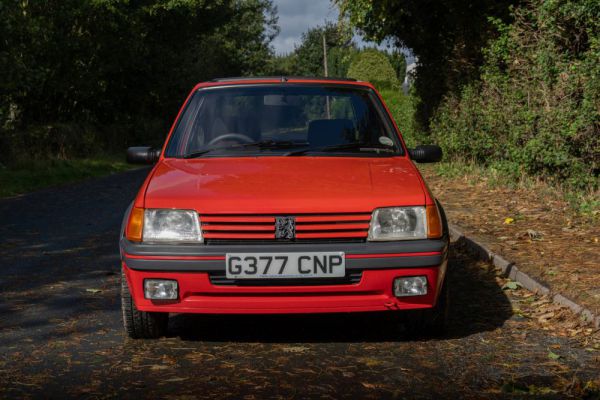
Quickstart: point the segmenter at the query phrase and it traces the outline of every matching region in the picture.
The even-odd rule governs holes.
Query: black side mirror
[[[413,149],[409,149],[409,154],[412,160],[421,163],[430,163],[437,162],[441,160],[443,155],[442,149],[436,145],[420,145]]]
[[[133,164],[152,164],[156,162],[160,158],[161,149],[152,149],[154,148],[143,146],[145,147],[129,147],[127,150],[127,162]]]

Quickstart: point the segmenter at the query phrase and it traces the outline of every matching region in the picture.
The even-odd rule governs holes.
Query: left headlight
[[[368,238],[371,241],[388,241],[399,240],[424,239],[428,237],[427,230],[427,215],[425,207],[391,207],[389,208],[380,208],[375,210],[372,215]]]
[[[146,209],[144,213],[143,236],[142,234],[143,241],[166,241],[189,242],[201,242],[203,241],[199,217],[196,211],[190,210],[162,209]]]

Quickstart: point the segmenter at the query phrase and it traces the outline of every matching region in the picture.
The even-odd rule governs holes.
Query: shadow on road
[[[176,315],[171,317],[170,334],[188,341],[289,343],[298,342],[393,342],[405,339],[401,329],[396,328],[392,316],[387,313],[359,313],[355,314],[294,315],[225,315],[221,316],[203,315]],[[459,338],[500,327],[512,314],[512,307],[507,297],[496,281],[496,276],[492,267],[476,262],[460,246],[452,246],[449,273],[449,279],[451,298],[450,324],[446,338]]]
[[[123,212],[133,197],[138,186],[147,174],[147,170],[138,170],[0,201],[0,264],[4,267],[0,282],[7,288],[0,295],[0,332],[6,332],[2,339],[5,344],[13,343],[35,332],[36,339],[42,341],[59,338],[67,338],[72,330],[66,328],[75,323],[79,333],[94,333],[99,319],[105,318],[106,327],[115,337],[124,336],[121,327],[118,291],[119,264],[117,238]],[[170,331],[172,336],[192,341],[236,342],[395,342],[404,338],[387,313],[359,314],[263,316],[204,316],[182,315],[173,316]],[[451,323],[447,338],[458,338],[500,327],[511,315],[510,302],[497,283],[494,271],[470,258],[462,248],[454,246],[452,250],[449,277],[451,293]]]

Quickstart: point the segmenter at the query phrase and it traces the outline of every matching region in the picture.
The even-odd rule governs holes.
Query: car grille
[[[338,278],[305,278],[287,279],[283,278],[279,279],[240,279],[236,280],[227,278],[224,272],[218,271],[209,271],[209,277],[211,284],[222,286],[315,286],[334,285],[355,284],[359,283],[362,277],[362,271],[347,271],[346,276]]]
[[[343,239],[366,239],[368,232],[371,215],[370,213],[342,213],[338,214],[300,214],[292,215],[295,219],[295,238],[290,240],[304,241],[311,240],[311,241]],[[267,241],[287,241],[291,239],[276,239],[276,215],[200,215],[202,225],[203,237],[209,242],[216,243],[221,240],[234,241],[240,240]]]

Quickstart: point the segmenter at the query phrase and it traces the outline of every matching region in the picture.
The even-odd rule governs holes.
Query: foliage
[[[266,75],[273,76],[289,76],[298,75],[296,70],[297,60],[296,62],[297,56],[293,53],[288,54],[280,55],[275,55],[268,60],[265,67]]]
[[[302,34],[301,42],[291,54],[274,56],[268,63],[267,70],[269,75],[324,76],[323,55],[323,38],[324,36],[327,49],[328,75],[332,77],[345,77],[353,54],[357,50],[352,40],[352,33],[342,25],[337,25],[327,21],[324,25],[312,28]]]
[[[0,155],[4,164],[28,156],[63,157],[88,154],[90,148],[142,143],[160,142],[184,97],[193,85],[199,81],[217,77],[260,72],[271,52],[269,44],[277,30],[272,0],[181,0],[132,2],[127,0],[58,0],[36,1],[7,0],[0,3],[0,130]]]
[[[328,68],[329,76],[341,76],[345,75],[345,62],[337,57],[341,54],[333,49],[340,48],[346,49],[353,46],[351,39],[347,32],[341,31],[337,25],[327,22],[324,26],[320,26],[313,28],[302,34],[302,39],[300,45],[295,48],[294,53],[296,57],[296,70],[300,75],[311,76],[324,76],[323,61],[323,37],[324,35],[328,53]]]
[[[373,48],[368,48],[356,53],[348,70],[348,77],[370,82],[380,89],[399,89],[400,83],[397,78],[396,73],[386,53]]]
[[[380,92],[406,143],[408,147],[414,147],[422,141],[418,131],[415,129],[414,122],[414,98],[410,95],[405,95],[402,91],[394,89],[385,89]]]
[[[445,153],[452,159],[467,158],[484,165],[492,165],[509,176],[538,175],[572,189],[583,191],[597,191],[599,187],[600,157],[600,3],[594,0],[575,1],[569,0],[554,0],[541,3],[529,2],[513,10],[514,22],[508,25],[494,20],[500,36],[485,48],[486,61],[482,69],[481,81],[466,85],[459,94],[447,96],[431,125],[432,138],[444,147]]]
[[[462,85],[477,77],[479,67],[483,61],[481,50],[485,44],[496,33],[488,17],[495,17],[505,21],[509,15],[507,6],[517,0],[486,0],[476,1],[444,0],[439,1],[405,0],[401,1],[391,0],[335,0],[340,7],[342,16],[346,16],[351,24],[361,30],[368,39],[379,41],[389,37],[396,42],[397,48],[410,48],[418,59],[415,84],[416,92],[416,119],[420,129],[427,130],[430,117],[445,94],[459,89]]]
[[[403,82],[406,74],[406,59],[404,54],[397,50],[395,50],[389,53],[386,53],[390,62],[396,73],[396,76],[399,82]]]

